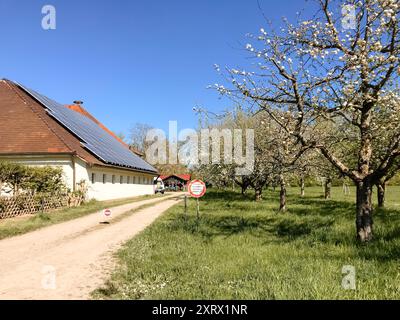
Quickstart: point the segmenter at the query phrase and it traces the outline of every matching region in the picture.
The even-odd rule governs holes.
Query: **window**
[[[94,184],[96,180],[96,176],[95,173],[92,173],[91,176],[91,183]]]
[[[136,178],[137,177],[133,176],[133,181],[134,185],[136,182]]]
[[[141,184],[141,177],[138,177],[138,184]]]
[[[105,184],[107,179],[107,175],[105,174],[103,174],[103,184]]]
[[[112,184],[115,184],[115,175],[112,175]]]
[[[120,184],[123,184],[123,176],[120,176]]]
[[[127,184],[130,184],[130,181],[131,177],[129,176],[127,176]]]

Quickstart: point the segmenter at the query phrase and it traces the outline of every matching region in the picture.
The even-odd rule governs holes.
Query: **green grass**
[[[154,197],[158,197],[160,196],[148,195],[129,198],[105,201],[100,201],[92,200],[78,207],[61,209],[33,215],[29,215],[18,217],[0,220],[0,239],[18,235],[32,231],[47,226],[81,217],[90,214],[108,207],[113,207],[117,206],[142,200],[150,199]]]
[[[354,188],[350,196],[343,196],[340,188],[334,188],[331,200],[322,199],[322,188],[307,188],[305,198],[298,197],[299,189],[291,188],[288,195],[288,213],[278,213],[278,190],[265,192],[263,202],[253,203],[251,193],[244,198],[236,192],[210,190],[200,203],[201,218],[198,224],[195,215],[195,201],[189,201],[189,217],[183,217],[183,204],[177,205],[152,225],[126,244],[118,253],[120,265],[106,284],[92,294],[96,299],[396,299],[400,298],[400,187],[390,187],[387,196],[388,205],[386,209],[375,211],[375,240],[367,245],[358,244],[355,239],[354,204]],[[342,268],[346,265],[353,265],[356,271],[356,290],[346,290],[342,288]]]

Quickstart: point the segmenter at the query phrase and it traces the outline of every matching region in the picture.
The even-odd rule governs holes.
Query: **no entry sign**
[[[206,186],[204,182],[200,180],[194,180],[189,183],[188,190],[190,194],[191,197],[198,198],[202,197],[206,192]]]
[[[111,210],[109,209],[104,209],[103,213],[104,215],[104,216],[108,217],[111,216]]]
[[[103,224],[109,224],[109,220],[111,219],[111,215],[112,213],[110,209],[108,208],[106,208],[101,211],[100,212],[100,223]]]

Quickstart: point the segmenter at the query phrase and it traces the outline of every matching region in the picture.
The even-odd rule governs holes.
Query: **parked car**
[[[155,194],[159,193],[164,194],[166,190],[163,182],[162,179],[158,178],[154,178],[154,190]]]

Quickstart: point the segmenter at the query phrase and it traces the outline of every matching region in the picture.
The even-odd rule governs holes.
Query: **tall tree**
[[[393,166],[391,170],[390,170],[382,177],[376,182],[377,192],[377,201],[378,207],[384,207],[385,205],[386,183],[394,177],[399,170],[400,166],[400,159],[398,159],[395,166]]]
[[[343,17],[342,10],[343,2],[338,0],[318,0],[319,10],[309,20],[299,19],[294,25],[285,20],[283,28],[277,31],[261,29],[258,37],[259,49],[251,44],[246,45],[247,50],[258,59],[257,69],[250,71],[240,71],[236,69],[228,69],[228,76],[233,86],[232,90],[218,84],[217,89],[223,94],[227,94],[231,97],[243,98],[267,112],[271,118],[289,134],[295,138],[304,150],[315,148],[344,176],[353,180],[357,187],[356,198],[356,229],[358,240],[365,242],[372,239],[372,187],[391,170],[400,154],[400,124],[398,116],[400,111],[400,91],[399,87],[400,67],[400,3],[396,0],[379,0],[349,1],[343,12],[348,11]],[[344,146],[355,145],[357,150],[354,159],[348,163],[348,157],[343,157],[332,144],[340,144]],[[344,129],[338,138],[323,130],[321,124],[333,121]],[[293,126],[287,126],[280,112],[288,112],[294,120]],[[383,120],[385,125],[380,127]]]
[[[137,122],[139,123],[136,123],[131,127],[130,132],[129,138],[130,138],[129,144],[140,152],[145,153],[146,149],[150,143],[146,141],[146,136],[148,131],[152,129],[153,129],[153,127],[147,124],[141,123]]]

